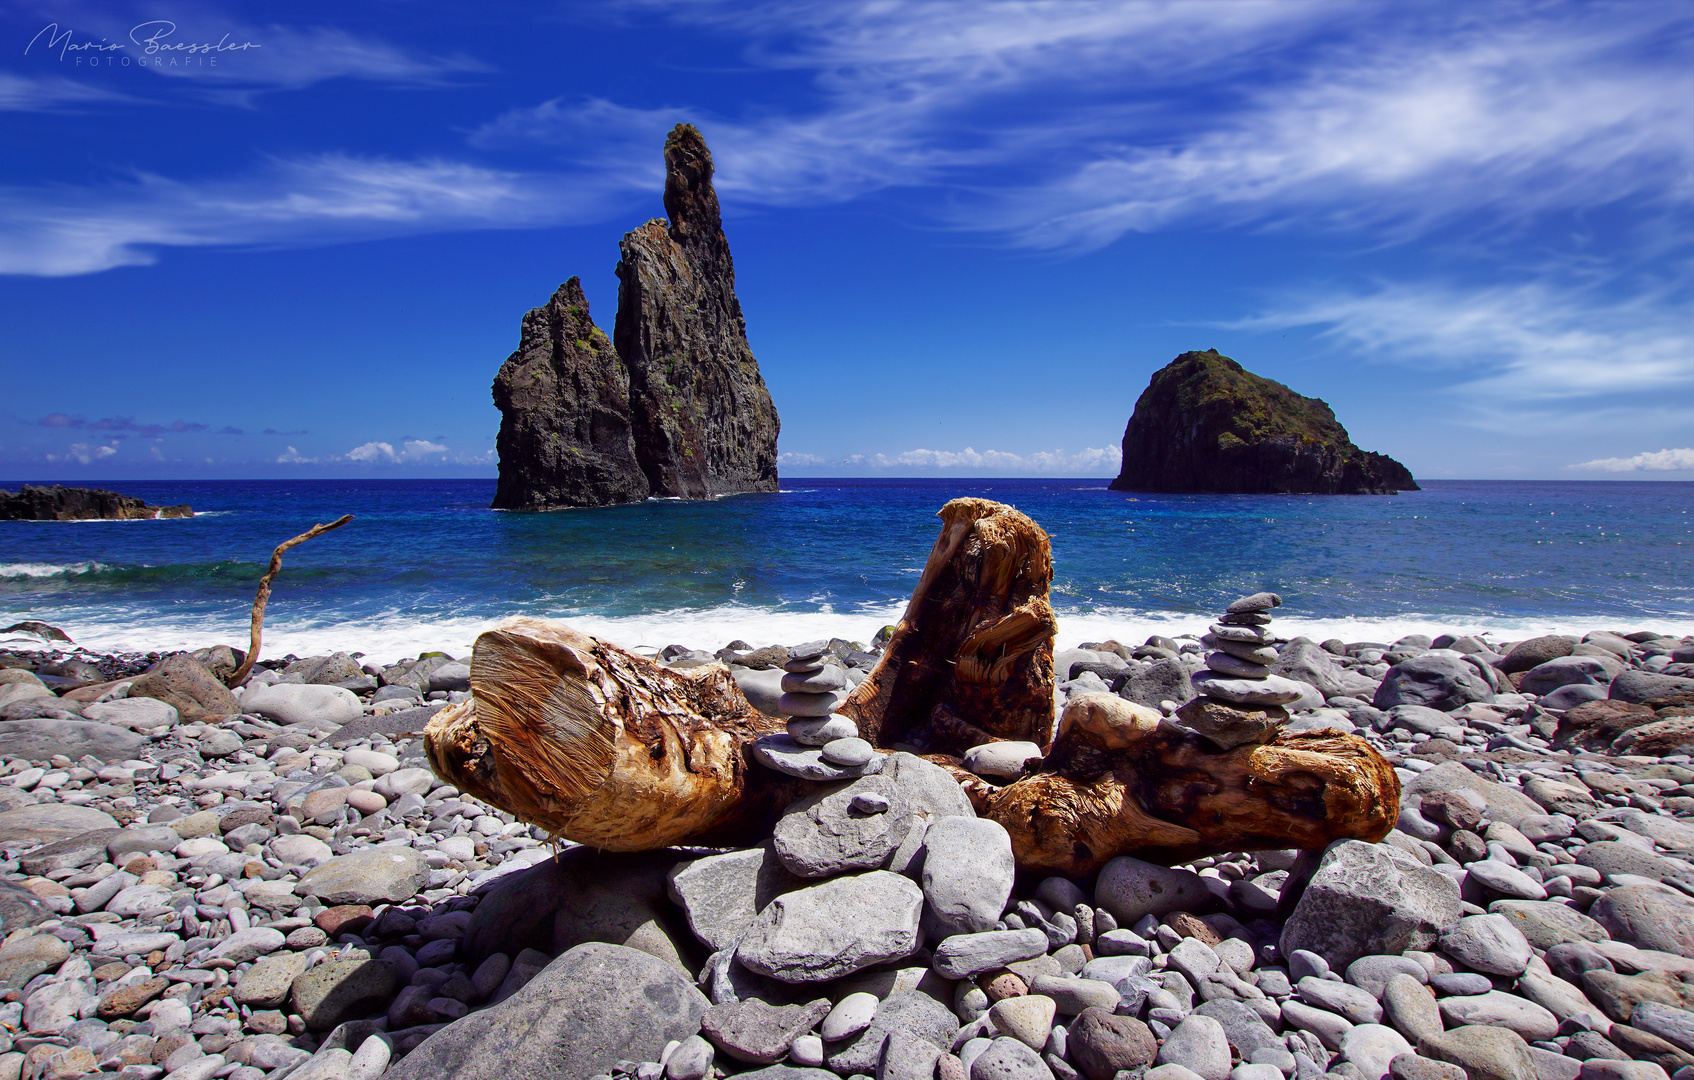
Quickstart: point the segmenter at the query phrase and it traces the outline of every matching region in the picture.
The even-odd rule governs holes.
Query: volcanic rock
[[[670,220],[653,219],[625,236],[621,244],[619,307],[611,341],[594,325],[578,278],[565,282],[546,305],[525,315],[519,348],[503,365],[494,383],[494,397],[503,417],[497,444],[501,467],[494,508],[530,510],[636,502],[651,496],[702,499],[730,493],[777,491],[776,450],[779,420],[746,337],[745,322],[734,289],[734,267],[722,227],[710,153],[697,129],[682,123],[667,136],[664,204]]]
[[[1419,488],[1407,468],[1391,458],[1356,448],[1326,402],[1303,396],[1278,383],[1251,373],[1215,350],[1186,352],[1156,373],[1139,399],[1124,434],[1122,470],[1111,486],[1114,490],[1214,493],[1386,494]]]
[[[110,519],[114,520],[188,518],[194,515],[187,504],[164,507],[147,505],[142,499],[102,489],[75,488],[55,485],[45,487],[25,484],[18,493],[0,489],[0,520],[73,520]]]

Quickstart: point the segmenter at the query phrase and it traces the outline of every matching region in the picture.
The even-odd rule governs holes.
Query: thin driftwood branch
[[[250,647],[244,660],[230,677],[227,685],[233,688],[243,685],[249,676],[258,656],[261,644],[263,621],[272,582],[280,571],[283,552],[297,545],[340,527],[353,520],[354,515],[347,514],[330,523],[314,525],[311,529],[280,544],[274,550],[266,573],[261,577],[252,609]]]

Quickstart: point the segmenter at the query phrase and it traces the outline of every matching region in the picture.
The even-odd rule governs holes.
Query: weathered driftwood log
[[[753,763],[747,749],[757,737],[782,730],[784,723],[754,710],[725,668],[713,666],[680,673],[558,623],[519,617],[479,636],[471,660],[472,699],[440,711],[425,728],[426,754],[438,775],[468,792],[558,836],[608,851],[650,850],[682,843],[735,845],[769,829],[778,810],[811,786]]]
[[[875,671],[853,691],[840,711],[857,722],[861,736],[880,748],[903,742],[927,753],[958,755],[973,746],[996,739],[1023,740],[1045,746],[1051,737],[1054,712],[1053,642],[1057,623],[1047,598],[1053,575],[1048,537],[1032,519],[1008,506],[980,498],[953,499],[938,513],[944,523],[922,575]]]
[[[1172,861],[1231,850],[1321,846],[1336,838],[1380,839],[1393,827],[1400,786],[1389,764],[1357,736],[1307,732],[1226,751],[1110,694],[1071,702],[1053,738],[1052,613],[1045,598],[1052,571],[1046,537],[1025,515],[984,500],[957,500],[942,511],[943,531],[907,610],[877,668],[843,706],[875,746],[911,743],[954,770],[982,814],[1007,826],[1020,868],[1083,877],[1119,853]],[[722,667],[677,672],[559,624],[519,618],[479,637],[471,666],[472,699],[438,713],[424,734],[431,764],[444,779],[561,837],[608,850],[644,850],[678,844],[744,844],[765,838],[782,807],[814,785],[770,771],[752,760],[751,743],[783,726],[753,709]],[[1029,739],[1049,748],[1025,776],[1001,788],[964,772],[950,755],[992,738]]]

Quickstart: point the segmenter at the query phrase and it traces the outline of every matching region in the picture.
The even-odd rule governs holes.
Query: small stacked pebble
[[[1290,717],[1282,706],[1297,701],[1304,691],[1299,683],[1271,674],[1270,666],[1279,657],[1269,628],[1272,618],[1267,612],[1283,602],[1278,594],[1261,591],[1232,602],[1200,642],[1213,650],[1204,658],[1205,671],[1194,674],[1191,683],[1200,696],[1184,704],[1175,714],[1179,721],[1225,750],[1244,744],[1271,741]]]
[[[834,711],[846,700],[848,689],[847,669],[834,658],[827,640],[817,640],[788,650],[777,709],[789,717],[786,735],[768,736],[754,744],[755,758],[773,770],[808,780],[831,781],[872,774],[881,770],[882,758],[860,735],[854,720]]]

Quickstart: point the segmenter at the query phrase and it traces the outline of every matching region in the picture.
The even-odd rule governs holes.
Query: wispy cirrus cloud
[[[88,82],[55,75],[32,76],[0,71],[0,112],[67,112],[102,104],[128,103],[137,100],[130,95],[111,90]]]
[[[572,182],[560,177],[492,169],[441,159],[394,160],[339,154],[272,160],[252,173],[216,181],[189,183],[140,172],[95,188],[0,188],[0,273],[63,276],[154,262],[158,248],[251,245],[304,246],[365,238],[476,228],[516,228],[595,219],[608,191],[591,180]]]
[[[1694,448],[1676,448],[1641,453],[1628,457],[1605,458],[1567,466],[1574,470],[1593,470],[1616,473],[1629,472],[1649,472],[1694,471]]]
[[[1694,327],[1686,317],[1690,300],[1686,288],[1638,285],[1620,300],[1612,290],[1533,280],[1520,284],[1465,288],[1435,284],[1385,284],[1374,291],[1291,298],[1264,314],[1225,325],[1250,331],[1315,326],[1324,340],[1355,355],[1431,369],[1462,372],[1458,387],[1484,403],[1496,398],[1521,403],[1557,403],[1651,391],[1663,394],[1694,387]]]

